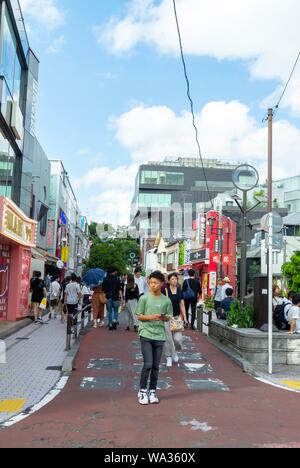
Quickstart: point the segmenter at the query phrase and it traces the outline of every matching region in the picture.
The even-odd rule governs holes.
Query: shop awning
[[[36,248],[32,248],[32,254],[33,258],[43,260],[45,260],[46,263],[56,264],[56,263],[59,259],[55,256],[37,247]]]

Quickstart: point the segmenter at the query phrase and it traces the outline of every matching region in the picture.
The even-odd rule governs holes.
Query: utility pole
[[[269,353],[268,366],[269,374],[273,373],[273,302],[273,213],[272,192],[273,194],[272,185],[272,179],[273,173],[272,168],[273,146],[273,109],[268,109],[268,202],[269,224],[269,235],[268,258],[268,333],[269,337],[268,342]]]
[[[240,300],[242,305],[246,294],[246,289],[247,285],[246,284],[247,280],[246,276],[247,268],[247,222],[248,224],[247,217],[247,192],[245,191],[243,192],[242,219],[242,230],[241,253],[241,261],[240,284]]]

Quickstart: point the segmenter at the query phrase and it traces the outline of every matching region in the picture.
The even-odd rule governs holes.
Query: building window
[[[46,236],[47,232],[47,230],[48,218],[47,213],[42,219],[40,222],[40,233],[42,237]]]
[[[4,20],[3,32],[2,55],[1,70],[1,74],[5,79],[6,84],[9,90],[10,96],[20,104],[20,96],[21,84],[22,68],[18,57],[17,50],[17,43],[12,25],[7,8],[6,8]]]
[[[141,207],[145,207],[149,208],[152,207],[159,208],[166,207],[170,207],[171,203],[171,194],[156,194],[142,193],[140,194],[139,195],[139,206]]]
[[[15,169],[15,155],[8,142],[0,131],[0,196],[5,196],[9,198],[13,198],[13,185]]]
[[[142,171],[141,178],[141,184],[154,185],[165,185],[184,186],[184,173],[180,173],[161,171]]]

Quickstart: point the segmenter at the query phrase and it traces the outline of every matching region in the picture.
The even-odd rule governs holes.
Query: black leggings
[[[144,364],[141,375],[140,388],[142,390],[146,390],[148,387],[149,374],[150,376],[150,390],[156,390],[157,386],[158,379],[159,373],[159,367],[163,351],[164,341],[153,340],[141,337],[141,345],[144,362]]]

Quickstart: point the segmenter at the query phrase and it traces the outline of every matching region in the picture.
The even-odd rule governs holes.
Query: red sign
[[[230,265],[231,261],[231,255],[224,254],[223,257],[223,264],[225,264]]]
[[[212,253],[212,262],[215,263],[220,264],[220,253]]]
[[[9,283],[10,261],[10,247],[5,245],[0,245],[0,320],[4,320],[7,319],[8,305],[8,293]]]

